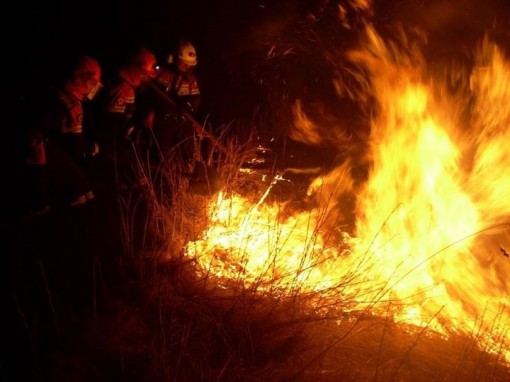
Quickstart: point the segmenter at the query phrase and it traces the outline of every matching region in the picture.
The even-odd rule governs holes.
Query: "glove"
[[[193,107],[189,101],[185,103],[186,110],[194,115],[195,111]]]
[[[91,148],[89,154],[90,157],[95,157],[100,152],[100,148],[98,144],[94,142],[91,144]]]
[[[135,134],[135,130],[136,130],[134,126],[130,126],[126,131],[125,136],[124,134],[124,139],[128,141],[132,141],[134,138]]]
[[[83,159],[87,159],[95,157],[99,152],[100,151],[99,146],[97,143],[93,142],[91,143],[87,143],[81,150],[81,156]]]
[[[94,142],[90,143],[88,142],[84,142],[81,146],[79,153],[79,156],[83,159],[89,159],[95,157],[98,153],[99,155],[99,146],[98,144]]]
[[[153,130],[155,113],[154,111],[150,111],[143,123],[143,125],[144,129],[151,130]]]

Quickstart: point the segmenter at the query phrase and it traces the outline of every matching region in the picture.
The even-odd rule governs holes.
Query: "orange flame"
[[[425,73],[426,66],[418,50],[413,47],[404,53],[385,43],[370,25],[366,31],[363,50],[348,52],[348,58],[369,73],[371,90],[378,103],[378,115],[372,122],[368,154],[371,164],[368,180],[359,186],[349,175],[350,161],[313,182],[309,191],[318,203],[306,212],[289,213],[287,205],[263,203],[269,189],[255,203],[238,195],[227,197],[222,194],[210,205],[210,224],[202,239],[188,244],[186,255],[196,257],[202,271],[260,287],[326,292],[334,289],[338,305],[348,301],[349,308],[362,310],[369,306],[372,312],[386,313],[390,303],[395,320],[431,327],[444,333],[451,331],[471,332],[476,329],[487,333],[487,343],[497,338],[505,343],[509,320],[507,303],[510,275],[510,261],[505,249],[509,244],[508,221],[510,214],[510,157],[506,152],[510,138],[510,63],[499,47],[485,38],[476,52],[476,63],[468,75],[467,88],[451,92],[437,74]],[[342,232],[336,225],[340,220],[340,199],[348,193],[356,194],[355,227],[352,235]],[[301,126],[311,126],[300,109]]]

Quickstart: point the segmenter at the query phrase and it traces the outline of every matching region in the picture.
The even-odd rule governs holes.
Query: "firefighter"
[[[115,167],[113,176],[116,180],[116,185],[122,189],[131,187],[139,181],[136,169],[137,165],[133,150],[133,145],[138,133],[145,129],[149,131],[152,127],[152,115],[143,108],[139,108],[139,97],[144,85],[150,80],[156,76],[156,67],[157,61],[154,53],[145,47],[140,47],[133,53],[129,54],[127,59],[122,65],[116,77],[107,85],[99,104],[99,109],[95,113],[95,118],[99,122],[95,124],[98,129],[95,134],[105,148],[105,156]]]
[[[39,201],[23,229],[27,244],[23,255],[21,277],[27,284],[27,293],[38,297],[38,291],[47,288],[51,291],[56,313],[65,320],[88,316],[92,310],[94,256],[97,252],[97,237],[95,227],[98,220],[96,214],[95,194],[88,170],[88,164],[96,159],[100,151],[99,146],[88,136],[87,111],[86,104],[93,100],[102,87],[100,63],[94,58],[84,54],[71,61],[69,69],[60,72],[63,78],[48,89],[48,94],[42,94],[40,88],[31,103],[27,94],[26,113],[31,119],[27,121],[28,140],[25,161],[35,185],[39,185],[41,190]],[[44,300],[34,297],[35,302],[34,313],[38,318],[45,315]],[[45,213],[49,209],[51,213],[33,219],[34,215]]]
[[[194,72],[198,62],[196,50],[193,44],[188,41],[181,41],[178,46],[176,57],[171,53],[167,59],[167,65],[159,71],[156,80],[161,87],[176,103],[179,108],[184,109],[194,114],[197,112],[200,104],[200,90],[197,78]]]
[[[86,162],[97,155],[99,151],[99,146],[88,138],[83,128],[84,114],[83,103],[87,100],[92,100],[101,88],[101,68],[97,60],[89,56],[80,56],[71,69],[69,75],[65,76],[63,83],[52,88],[47,97],[42,97],[39,106],[42,110],[28,131],[28,147],[26,159],[26,165],[40,175],[40,190],[39,199],[34,210],[46,213],[54,207],[78,206],[86,203],[94,198],[94,194],[85,170]]]
[[[177,52],[168,56],[166,65],[159,70],[155,83],[167,96],[170,102],[163,102],[163,106],[157,109],[154,126],[154,133],[165,156],[170,152],[177,154],[177,158],[186,169],[187,162],[192,161],[197,149],[194,138],[195,132],[189,117],[196,118],[200,104],[200,88],[195,72],[198,62],[196,50],[193,44],[188,41],[181,41],[178,45]]]
[[[95,129],[94,133],[102,148],[95,181],[98,189],[97,201],[103,217],[101,224],[108,239],[104,244],[110,247],[110,251],[105,252],[101,258],[101,264],[107,284],[115,288],[121,281],[125,266],[129,263],[123,256],[127,252],[143,246],[144,228],[137,225],[143,225],[147,219],[146,194],[149,184],[145,172],[145,156],[140,153],[140,136],[150,132],[152,126],[151,115],[140,104],[145,85],[156,76],[156,55],[145,46],[137,47],[126,52],[112,78],[108,78],[93,111],[94,125]]]

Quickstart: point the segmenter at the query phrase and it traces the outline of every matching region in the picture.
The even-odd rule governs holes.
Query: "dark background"
[[[0,5],[0,36],[2,43],[2,86],[9,91],[25,88],[35,92],[41,81],[56,76],[68,57],[78,53],[87,53],[96,57],[102,65],[106,75],[115,69],[125,52],[137,45],[143,44],[153,50],[161,61],[172,50],[179,39],[189,39],[195,43],[199,58],[197,70],[203,91],[203,109],[212,116],[212,121],[218,124],[240,119],[250,124],[256,114],[267,112],[268,94],[277,92],[277,98],[301,96],[304,88],[309,89],[312,82],[320,83],[325,97],[333,97],[328,93],[331,74],[324,64],[324,57],[334,49],[341,51],[353,38],[356,32],[340,29],[336,20],[339,2],[352,11],[352,3],[326,0],[185,0],[108,1],[30,0],[9,0]],[[483,2],[472,0],[396,0],[374,2],[374,23],[382,28],[397,20],[409,25],[419,25],[429,33],[430,50],[438,57],[469,49],[470,44],[497,21],[503,31],[499,37],[505,44],[508,37],[508,1],[498,0]],[[264,66],[271,45],[283,47],[297,45],[293,59],[287,57]],[[310,31],[318,37],[318,41],[307,42]],[[309,15],[314,15],[316,22],[310,22]],[[275,115],[269,112],[268,119],[274,119]]]
[[[158,0],[136,1],[84,1],[52,0],[46,1],[22,0],[2,2],[1,16],[3,55],[2,83],[11,90],[23,87],[33,90],[42,81],[56,77],[68,58],[79,53],[87,53],[97,58],[103,67],[105,76],[115,70],[126,51],[138,45],[144,45],[153,50],[161,61],[174,49],[179,39],[189,39],[196,45],[199,59],[197,70],[203,90],[204,108],[209,111],[216,110],[221,122],[252,113],[246,99],[251,94],[251,104],[255,102],[253,85],[248,75],[251,58],[242,56],[261,41],[249,40],[256,31],[255,25],[265,18],[265,22],[270,24],[272,19],[286,19],[284,23],[276,27],[282,28],[291,23],[293,18],[300,17],[315,1],[282,1],[270,7],[259,1],[211,0],[164,1]],[[220,97],[223,101],[217,102]]]

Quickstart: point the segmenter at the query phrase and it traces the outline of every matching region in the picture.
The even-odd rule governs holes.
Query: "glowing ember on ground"
[[[372,28],[367,27],[363,50],[348,52],[348,59],[369,73],[370,90],[378,105],[377,117],[372,122],[369,149],[371,167],[368,180],[356,188],[348,175],[348,163],[315,181],[311,189],[318,202],[318,206],[308,211],[292,214],[282,205],[252,201],[237,195],[221,196],[210,205],[210,224],[202,239],[188,244],[187,255],[196,257],[202,272],[229,279],[241,280],[248,285],[256,285],[260,288],[331,292],[342,306],[347,300],[350,310],[369,308],[371,312],[386,315],[390,312],[396,321],[428,326],[444,333],[452,330],[470,333],[475,330],[484,335],[489,344],[497,338],[505,349],[509,318],[507,304],[510,264],[505,248],[510,248],[507,231],[510,212],[510,157],[506,151],[510,140],[510,63],[498,47],[485,38],[477,49],[475,64],[466,75],[465,88],[454,93],[448,90],[443,77],[429,72],[418,51],[407,49],[405,54],[387,46]],[[356,193],[355,230],[352,236],[343,233],[332,224],[338,211],[339,189]]]

